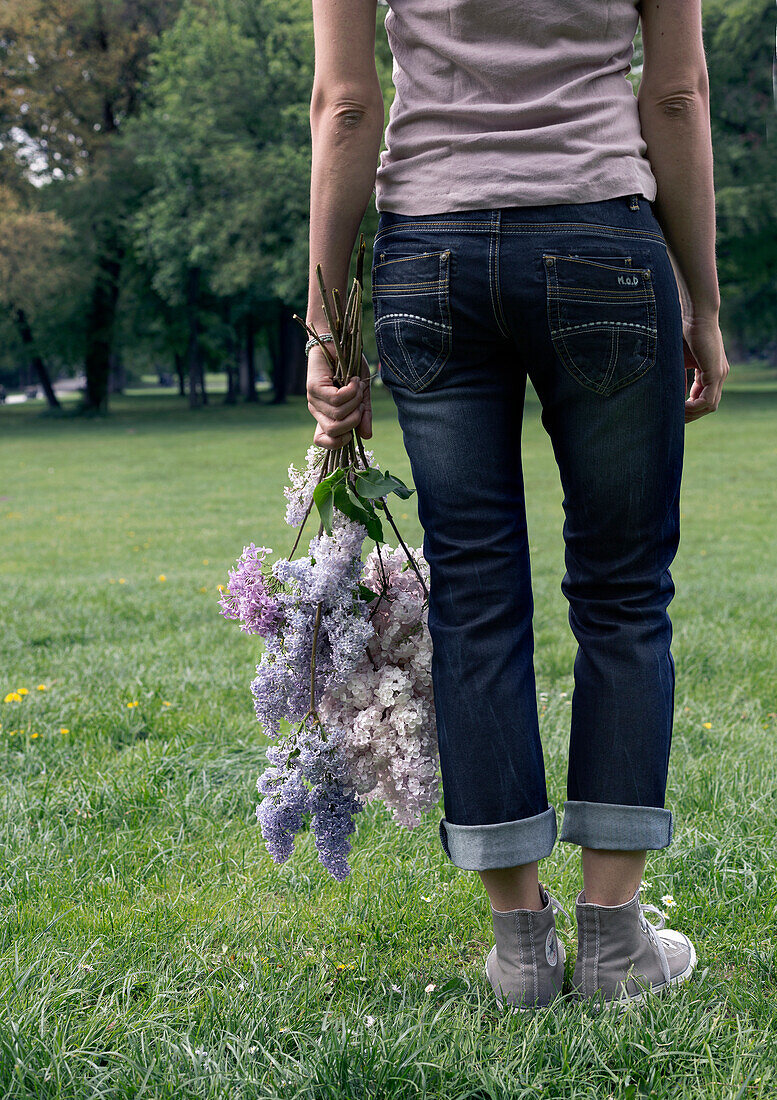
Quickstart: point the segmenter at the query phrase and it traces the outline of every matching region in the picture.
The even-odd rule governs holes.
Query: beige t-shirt
[[[640,194],[653,201],[657,185],[645,153],[635,95],[627,78],[638,21],[638,0],[390,0],[385,22],[393,58],[393,80],[396,88],[375,183],[376,208],[412,216],[466,209],[597,201],[625,194]]]

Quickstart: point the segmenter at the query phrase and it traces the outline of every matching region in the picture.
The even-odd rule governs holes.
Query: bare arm
[[[376,0],[313,0],[315,71],[311,103],[312,156],[310,210],[310,260],[307,320],[320,332],[327,330],[315,270],[319,262],[327,289],[337,288],[344,303],[347,297],[349,264],[359,227],[373,191],[384,122],[384,104],[375,62]],[[355,379],[339,390],[331,383],[330,364],[322,349],[313,347],[308,362],[308,406],[318,422],[314,442],[332,449],[341,446],[356,425],[363,436],[371,435],[369,390]]]
[[[641,8],[644,66],[638,97],[641,126],[657,187],[654,209],[669,246],[683,306],[686,365],[696,370],[685,417],[689,421],[716,409],[728,368],[718,322],[720,300],[715,251],[716,230],[712,148],[709,115],[709,84],[702,37],[701,0],[642,0]]]

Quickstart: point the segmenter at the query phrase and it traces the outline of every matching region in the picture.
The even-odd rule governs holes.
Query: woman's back
[[[627,77],[639,18],[634,0],[451,0],[443,6],[424,0],[391,0],[385,24],[394,60],[393,78],[396,90],[376,178],[376,209],[416,215],[461,209],[593,201],[639,192],[652,201],[657,191],[641,132],[636,98]]]

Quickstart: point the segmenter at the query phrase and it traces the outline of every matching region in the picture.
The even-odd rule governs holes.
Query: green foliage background
[[[56,11],[41,0],[5,0],[0,13],[0,187],[12,190],[28,214],[54,212],[70,230],[56,255],[31,231],[24,247],[47,273],[38,288],[25,287],[24,301],[39,353],[54,373],[79,371],[98,340],[108,341],[97,366],[107,373],[107,350],[137,372],[153,362],[168,369],[186,358],[191,318],[186,309],[190,272],[198,271],[197,311],[202,355],[212,370],[232,364],[250,326],[276,366],[300,352],[281,331],[279,318],[304,310],[306,298],[310,147],[309,104],[313,74],[312,19],[309,0],[149,0],[59,1],[70,20],[63,28]],[[732,356],[777,361],[777,128],[772,77],[775,19],[763,0],[704,0],[704,33],[710,76],[724,325]],[[0,288],[0,379],[15,383],[25,357],[12,319],[18,288]],[[392,61],[383,24],[386,7],[378,6],[376,56],[387,116],[393,98]],[[378,221],[372,202],[362,224],[369,245]],[[642,53],[637,36],[632,83],[638,84]],[[370,324],[366,324],[368,354],[375,355]]]

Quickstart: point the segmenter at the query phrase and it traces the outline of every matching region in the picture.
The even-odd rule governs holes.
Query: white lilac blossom
[[[251,686],[257,718],[273,742],[266,750],[268,767],[256,782],[262,800],[255,811],[269,853],[277,864],[287,860],[308,817],[321,864],[340,882],[351,872],[347,860],[355,816],[368,801],[383,800],[396,822],[412,829],[439,797],[437,746],[425,593],[403,550],[377,545],[362,562],[366,528],[335,510],[331,534],[322,532],[310,540],[307,555],[264,567],[269,548],[246,546],[221,601],[224,616],[238,620],[245,631],[261,635],[266,645]],[[320,470],[320,448],[310,446],[302,473],[290,467],[291,486],[286,489],[288,522],[293,526],[304,520]],[[419,549],[410,551],[428,587],[428,568]],[[313,692],[311,699],[311,659],[316,638]],[[293,728],[282,737],[284,723]]]
[[[372,615],[373,635],[362,658],[345,683],[331,685],[320,701],[319,712],[324,720],[345,729],[354,788],[367,801],[382,800],[397,823],[412,828],[419,824],[423,813],[435,805],[439,797],[437,741],[431,670],[432,648],[422,587],[403,549],[392,550],[384,546],[373,550],[366,560],[361,582],[372,590],[383,593]],[[419,549],[410,551],[428,585],[428,568]]]
[[[326,449],[312,443],[306,452],[304,469],[298,471],[292,462],[287,470],[290,484],[283,489],[287,504],[285,520],[288,525],[295,528],[302,524],[310,508],[314,490],[324,460],[327,453]],[[369,465],[373,464],[374,455],[372,451],[366,451],[365,456]]]

